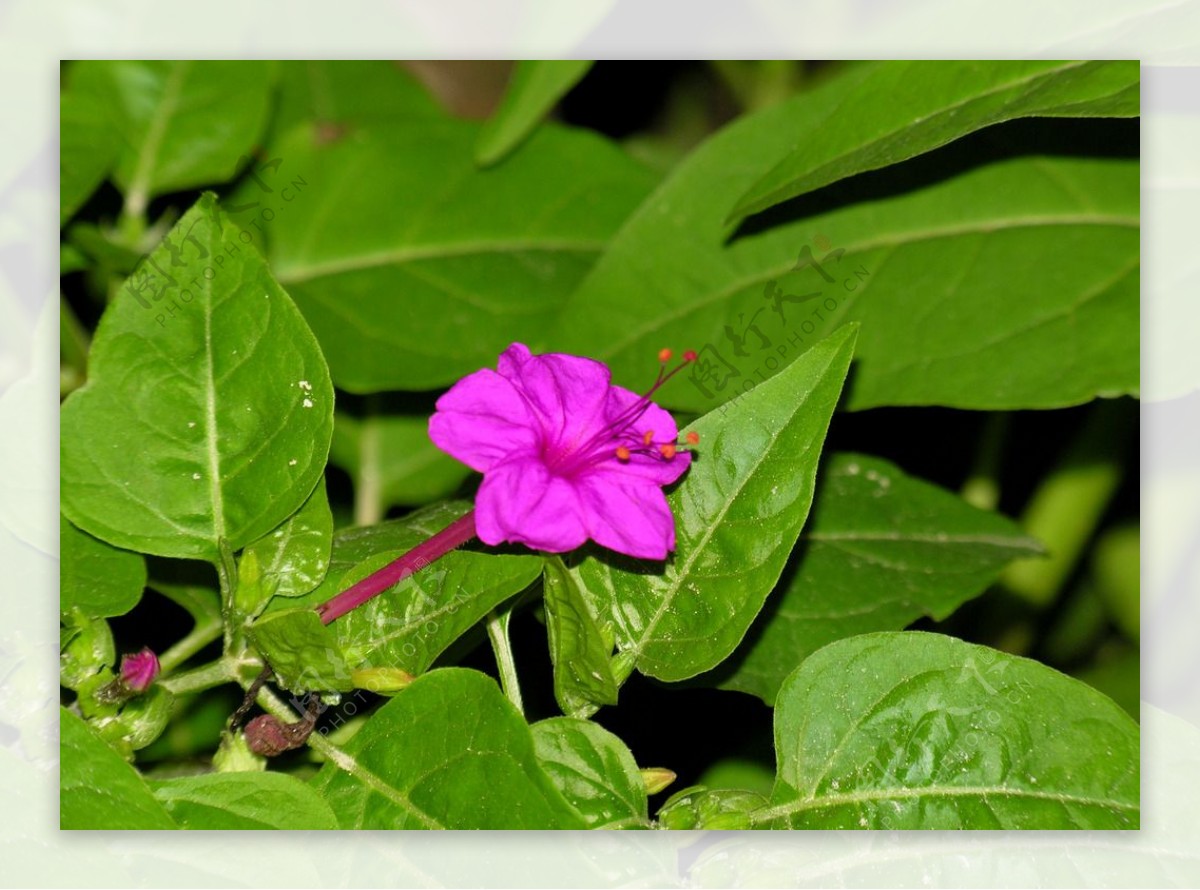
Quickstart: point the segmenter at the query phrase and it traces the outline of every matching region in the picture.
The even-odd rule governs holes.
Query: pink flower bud
[[[134,692],[143,692],[152,684],[160,671],[160,666],[158,658],[154,652],[144,647],[140,652],[123,656],[120,669],[121,680],[128,689]]]

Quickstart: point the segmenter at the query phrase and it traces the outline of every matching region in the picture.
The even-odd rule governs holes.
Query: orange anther
[[[683,353],[683,357],[686,362],[692,362],[696,361],[698,357],[696,351],[692,350],[688,350]]]
[[[667,459],[670,459],[674,457],[677,451],[676,445],[669,443],[659,445],[659,450],[662,456]]]
[[[649,446],[653,440],[654,434],[654,430],[646,430],[643,435],[642,439],[645,446]]]
[[[630,451],[625,445],[617,446],[616,453],[617,458],[622,461],[628,461],[630,458]]]
[[[664,348],[659,351],[658,356],[660,363],[664,364],[670,360],[673,355],[673,351],[669,348]]]
[[[700,438],[699,434],[693,431],[691,431],[686,434],[686,440],[689,445],[696,445],[700,442]]]

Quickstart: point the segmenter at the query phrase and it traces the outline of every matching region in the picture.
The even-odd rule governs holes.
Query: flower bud
[[[120,677],[123,684],[131,691],[135,693],[144,692],[154,681],[160,670],[160,664],[156,654],[147,647],[137,653],[123,656],[120,669]]]

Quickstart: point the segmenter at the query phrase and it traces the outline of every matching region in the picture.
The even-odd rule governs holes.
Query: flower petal
[[[673,517],[661,488],[654,482],[607,469],[594,472],[576,480],[576,487],[583,510],[588,536],[602,546],[638,558],[661,560],[675,547],[675,531]]]
[[[476,527],[478,536],[485,544],[494,545],[506,542],[521,543],[534,549],[552,552],[565,552],[581,546],[587,538],[580,502],[573,484],[568,480],[550,473],[541,461],[534,457],[519,456],[494,466],[486,475],[476,497]]]
[[[472,373],[459,381],[437,401],[437,412],[430,418],[429,435],[436,446],[477,471],[486,472],[497,463],[517,452],[534,453],[540,446],[539,426],[527,403],[512,382],[489,368]]]
[[[606,425],[605,412],[612,374],[603,363],[587,358],[563,354],[532,355],[525,346],[516,342],[502,354],[498,363],[499,373],[512,382],[525,397],[533,413],[540,422],[545,444],[550,448],[569,449],[587,442]]]

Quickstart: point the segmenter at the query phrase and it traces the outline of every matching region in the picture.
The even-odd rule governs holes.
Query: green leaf
[[[273,136],[285,132],[300,123],[313,122],[322,125],[327,138],[334,139],[341,135],[342,129],[381,119],[440,117],[445,115],[420,83],[397,62],[380,60],[306,60],[280,62],[279,101],[271,126]]]
[[[1113,621],[1127,637],[1136,642],[1140,635],[1140,528],[1136,525],[1124,525],[1107,531],[1098,539],[1092,552],[1091,571],[1098,591]]]
[[[288,597],[300,596],[317,587],[324,579],[329,565],[333,530],[333,522],[323,477],[302,506],[274,530],[245,548],[240,559],[238,578],[238,598],[243,599],[242,586],[253,586],[257,589],[249,593],[247,599],[263,604],[273,596]],[[254,609],[244,609],[251,614]]]
[[[267,660],[284,687],[295,693],[334,691],[348,691],[353,688],[350,672],[333,631],[323,623],[313,610],[308,608],[294,608],[269,613],[254,623],[251,631],[254,643]]]
[[[546,333],[565,295],[576,286],[623,219],[648,193],[653,176],[597,135],[554,127],[541,128],[524,150],[496,170],[478,171],[471,154],[478,127],[459,120],[376,123],[324,141],[313,126],[295,129],[270,150],[301,171],[312,185],[269,225],[268,248],[273,270],[295,299],[319,338],[338,387],[357,393],[445,386],[468,372],[494,363],[497,355],[515,339],[536,340]]]
[[[488,166],[502,159],[523,142],[556,104],[587,72],[594,62],[577,60],[523,60],[516,63],[507,89],[499,107],[480,132],[475,147],[475,160],[479,165]]]
[[[356,498],[372,498],[374,507],[381,512],[392,506],[409,506],[425,504],[453,493],[470,473],[470,469],[434,446],[428,435],[428,416],[370,413],[361,419],[339,410],[336,416],[329,460],[350,474],[355,482]]]
[[[583,828],[583,820],[559,793],[538,762],[529,728],[491,679],[479,673],[462,669],[440,669],[419,678],[407,689],[382,707],[312,782],[332,807],[342,828],[522,829]]]
[[[1139,113],[1140,71],[1138,61],[1034,61],[891,61],[861,68],[788,103],[783,122],[789,144],[777,163],[742,194],[729,217],[736,220],[849,176],[904,161],[992,124],[1024,117],[1136,117]]]
[[[118,150],[118,135],[111,126],[105,109],[90,98],[67,91],[60,96],[60,160],[59,167],[60,227],[91,197],[111,170]]]
[[[646,786],[633,756],[621,740],[597,724],[581,719],[561,717],[542,720],[531,727],[535,751],[543,768],[557,788],[591,829],[649,828]]]
[[[756,823],[795,828],[992,829],[1137,829],[1139,824],[1139,739],[1137,725],[1111,701],[1083,684],[1035,662],[935,634],[907,632],[863,635],[829,645],[807,659],[783,684],[774,716],[778,773],[770,808],[755,815]]]
[[[114,545],[157,555],[215,561],[222,537],[236,551],[273,529],[305,501],[323,472],[332,428],[333,391],[319,347],[290,299],[268,274],[261,258],[238,240],[236,228],[222,221],[213,195],[206,195],[186,214],[150,258],[181,283],[162,303],[151,303],[127,284],[104,314],[91,349],[88,383],[65,400],[61,417],[62,510],[78,527]]]
[[[398,668],[414,675],[426,672],[436,657],[495,607],[534,582],[541,570],[541,558],[531,555],[506,555],[457,549],[330,624],[350,668]],[[347,529],[335,534],[329,573],[320,588],[292,603],[315,607],[413,548],[466,513],[470,505],[464,502],[450,502],[431,506],[398,520],[367,527]]]
[[[967,600],[983,592],[1011,560],[1041,554],[1041,545],[1004,517],[972,507],[953,494],[909,476],[889,462],[859,454],[837,454],[822,468],[812,513],[793,558],[793,572],[734,657],[721,668],[721,686],[752,693],[771,705],[784,679],[806,657],[828,643],[859,633],[901,629],[923,614],[941,621]]]
[[[138,773],[101,739],[77,716],[65,708],[60,708],[60,829],[172,829],[177,827]]]
[[[116,160],[115,177],[130,205],[140,213],[152,196],[230,180],[258,140],[266,123],[272,75],[271,63],[262,61],[173,60],[167,61],[87,60],[77,62],[70,70],[71,90],[107,110],[112,127],[124,138]]]
[[[813,347],[782,373],[760,385],[726,409],[707,414],[688,428],[700,434],[699,456],[668,499],[676,521],[676,553],[662,566],[609,555],[588,557],[576,570],[587,594],[598,606],[599,613],[614,622],[618,644],[641,672],[668,681],[682,680],[714,667],[735,649],[778,579],[808,513],[822,444],[853,353],[855,328],[847,327]]]
[[[154,794],[181,828],[196,830],[337,830],[337,820],[329,806],[309,785],[289,775],[273,772],[228,772],[178,778],[153,783]]]
[[[588,717],[601,706],[617,704],[619,681],[613,670],[613,632],[610,625],[602,628],[582,592],[578,578],[568,571],[559,557],[548,557],[544,563],[544,594],[545,618],[554,673],[555,698],[564,714],[573,717]]]
[[[739,120],[690,155],[629,221],[563,311],[554,342],[563,351],[590,354],[610,364],[617,382],[636,387],[649,357],[665,344],[695,347],[701,356],[685,381],[662,392],[661,400],[675,408],[706,412],[773,374],[835,327],[856,319],[862,324],[848,408],[933,404],[975,409],[1050,408],[1138,390],[1139,374],[1139,171],[1136,159],[1022,156],[983,164],[977,138],[809,200],[805,207],[782,207],[772,226],[732,240],[722,220],[726,199],[747,183],[747,173],[779,146],[780,105]],[[1039,122],[1042,134],[1052,136],[1056,122]],[[966,172],[946,175],[966,163]]]
[[[90,618],[107,618],[126,614],[139,602],[146,584],[147,575],[144,559],[138,554],[115,548],[83,532],[60,515],[60,611],[67,612],[76,607]]]

